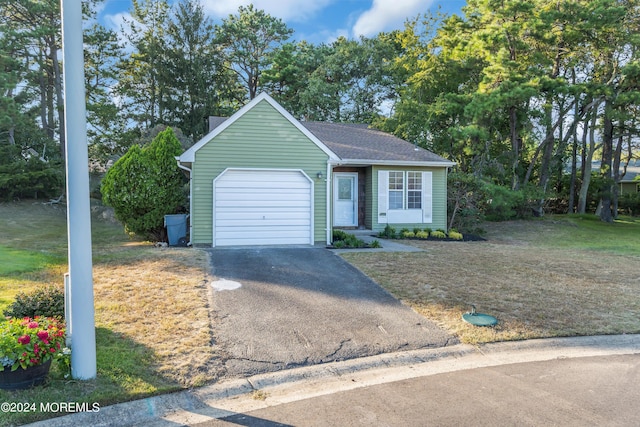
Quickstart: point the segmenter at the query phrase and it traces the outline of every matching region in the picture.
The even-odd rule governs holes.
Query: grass
[[[640,332],[640,262],[640,224],[637,219],[626,218],[608,226],[589,216],[564,216],[532,221],[487,224],[487,242],[448,242],[405,240],[406,244],[424,248],[424,253],[346,253],[342,255],[404,302],[469,343],[557,336]],[[207,285],[208,261],[205,251],[177,248],[155,248],[151,243],[129,240],[119,225],[102,220],[95,214],[92,226],[94,288],[98,375],[94,381],[65,380],[58,366],[53,366],[49,381],[45,386],[18,392],[0,391],[0,402],[98,402],[101,406],[211,383],[221,376],[221,356],[214,344],[209,312],[212,295]],[[61,284],[66,267],[66,216],[63,208],[30,201],[0,204],[0,227],[3,231],[0,278],[0,312],[8,305],[16,293],[51,283]],[[474,303],[479,311],[496,315],[500,322],[496,328],[478,328],[464,323],[460,316],[471,308]],[[32,413],[0,413],[0,425],[17,425],[63,414]]]
[[[613,224],[605,224],[591,216],[561,216],[529,221],[517,221],[487,224],[487,242],[438,242],[406,240],[405,243],[426,250],[418,253],[348,253],[343,256],[413,309],[439,324],[465,342],[472,343],[560,336],[630,333],[640,333],[640,235],[640,223],[637,219],[625,218]],[[471,304],[476,305],[478,312],[492,314],[498,318],[499,324],[492,328],[475,327],[463,322],[460,316],[471,309]]]
[[[12,392],[0,391],[0,402],[89,402],[98,402],[101,406],[181,389],[199,386],[219,378],[218,356],[213,345],[209,313],[210,293],[207,285],[208,261],[206,252],[190,249],[156,248],[151,243],[131,240],[124,234],[122,226],[105,221],[94,215],[92,226],[94,295],[97,351],[97,379],[88,381],[65,380],[59,368],[54,364],[47,385],[29,390]],[[10,260],[9,266],[0,271],[0,311],[5,309],[17,292],[52,283],[61,285],[66,267],[66,215],[63,208],[32,201],[0,204],[0,224],[3,234],[0,256]],[[0,413],[0,425],[18,425],[62,414],[32,413]]]

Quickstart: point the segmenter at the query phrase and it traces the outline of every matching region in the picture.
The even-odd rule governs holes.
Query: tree
[[[123,223],[127,232],[140,235],[146,238],[164,240],[163,220],[165,215],[177,213],[185,205],[186,197],[184,186],[185,179],[174,158],[182,152],[182,147],[171,128],[168,128],[151,141],[149,145],[142,147],[134,145],[110,168],[102,182],[101,190],[104,202],[114,208],[116,218]]]
[[[234,73],[223,66],[223,59],[215,39],[214,27],[210,19],[205,16],[202,5],[196,0],[181,0],[175,7],[175,12],[169,20],[166,36],[166,85],[169,90],[165,122],[180,129],[187,135],[197,140],[207,132],[206,119],[212,115],[222,116],[232,113],[238,107],[231,100],[242,95],[242,88],[237,84]]]
[[[84,40],[85,86],[87,94],[87,133],[91,159],[101,164],[105,164],[114,155],[122,156],[134,140],[135,136],[129,127],[127,119],[123,111],[114,100],[113,91],[118,81],[118,72],[117,63],[123,55],[123,49],[118,40],[117,34],[97,24],[93,24],[84,31]]]
[[[286,43],[272,52],[270,66],[264,70],[262,80],[263,88],[281,104],[286,110],[299,119],[307,118],[307,107],[302,97],[303,93],[307,90],[312,73],[322,65],[330,51],[329,47],[323,44],[316,46],[305,41],[295,43]]]
[[[64,124],[61,67],[58,60],[61,43],[60,26],[60,2],[55,0],[33,1],[3,0],[0,4],[0,21],[2,37],[10,43],[4,48],[9,48],[9,55],[20,63],[20,88],[13,91],[12,96],[22,105],[29,105],[33,112],[37,114],[41,128],[51,140],[60,141],[59,149],[64,159]]]
[[[293,30],[288,28],[282,20],[271,16],[262,10],[256,10],[251,3],[248,7],[240,6],[238,10],[238,15],[231,15],[222,21],[222,25],[216,27],[217,39],[222,46],[228,68],[235,72],[246,88],[249,100],[255,98],[262,83],[261,78],[263,72],[269,63],[270,53],[293,34]]]
[[[322,61],[309,77],[305,88],[301,91],[300,100],[303,109],[300,113],[310,120],[345,122],[370,123],[390,107],[387,103],[395,101],[398,89],[402,81],[397,78],[392,64],[400,49],[393,34],[381,33],[377,38],[362,38],[358,40],[351,40],[341,37],[329,46],[324,47]]]
[[[51,198],[60,196],[64,191],[64,171],[60,157],[60,153],[56,150],[51,153],[46,153],[46,146],[53,147],[53,144],[44,131],[40,129],[35,122],[29,123],[22,120],[13,126],[15,142],[11,144],[0,142],[0,201],[10,201],[25,198]]]
[[[122,100],[122,107],[128,111],[128,117],[144,128],[149,129],[160,123],[164,123],[167,109],[167,99],[169,95],[165,77],[167,72],[166,66],[166,47],[165,40],[168,18],[169,6],[167,0],[133,0],[132,20],[126,22],[128,28],[127,37],[134,49],[129,57],[122,59],[119,65],[121,71],[117,88],[117,92]]]

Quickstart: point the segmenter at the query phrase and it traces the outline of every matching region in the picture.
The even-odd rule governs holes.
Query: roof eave
[[[361,159],[341,159],[341,160],[330,162],[334,165],[367,165],[390,166],[412,166],[435,167],[452,167],[456,165],[456,162],[446,161],[414,161],[392,160],[383,160]]]

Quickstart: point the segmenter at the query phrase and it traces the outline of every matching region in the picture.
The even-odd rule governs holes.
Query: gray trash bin
[[[173,215],[165,215],[164,220],[164,224],[167,229],[167,233],[170,246],[187,246],[186,234],[187,235],[187,214],[175,214]]]

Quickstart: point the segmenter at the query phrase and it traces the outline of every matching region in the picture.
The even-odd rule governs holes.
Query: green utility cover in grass
[[[495,326],[498,322],[496,318],[490,315],[481,313],[477,313],[475,310],[475,306],[472,306],[472,311],[466,313],[462,315],[463,320],[467,322],[476,326]]]

